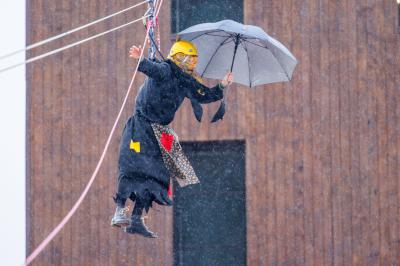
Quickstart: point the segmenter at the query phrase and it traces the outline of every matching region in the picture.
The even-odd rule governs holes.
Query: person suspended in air
[[[139,63],[138,70],[147,76],[136,97],[134,113],[126,122],[121,139],[119,155],[119,170],[116,193],[114,199],[117,206],[110,225],[124,228],[125,232],[132,234],[138,234],[152,238],[157,237],[156,233],[149,230],[145,224],[142,215],[144,210],[148,212],[153,202],[167,206],[172,206],[171,193],[171,178],[175,178],[180,186],[185,186],[195,184],[199,181],[192,167],[183,152],[178,140],[178,136],[169,125],[173,120],[176,112],[186,97],[190,100],[195,117],[200,123],[202,116],[202,105],[223,99],[223,89],[233,82],[233,74],[229,71],[220,83],[211,88],[201,84],[201,79],[194,70],[197,64],[198,56],[196,47],[190,41],[178,40],[173,45],[166,60],[151,59],[143,58]],[[141,47],[132,46],[129,51],[130,57],[140,59]],[[127,212],[126,202],[128,198],[135,202],[134,208],[130,218]]]

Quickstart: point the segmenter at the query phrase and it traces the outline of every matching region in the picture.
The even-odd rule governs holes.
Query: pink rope
[[[147,41],[149,28],[148,27],[139,60],[132,78],[127,92],[122,105],[108,138],[102,154],[98,163],[89,181],[81,195],[72,208],[59,224],[57,226],[26,259],[25,265],[29,265],[43,250],[51,241],[61,230],[66,224],[70,219],[76,211],[82,202],[89,190],[96,177],[99,170],[104,159],[106,153],[117,125],[127,101],[129,95],[135,78],[138,70],[139,63],[143,56],[143,52]],[[157,18],[161,7],[163,0],[161,0],[158,9],[156,13]]]

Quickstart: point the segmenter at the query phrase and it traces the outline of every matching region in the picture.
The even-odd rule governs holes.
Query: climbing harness
[[[148,4],[149,8],[145,14],[145,16],[148,14],[147,20],[143,18],[143,23],[145,27],[146,31],[149,27],[149,35],[150,43],[148,55],[149,59],[155,59],[155,53],[158,52],[162,59],[165,60],[164,56],[163,55],[160,50],[160,30],[158,21],[158,17],[154,17],[154,9],[157,3],[157,0],[149,0]],[[157,44],[154,38],[155,32],[155,28],[157,25]]]
[[[149,0],[148,4],[149,8],[149,16],[147,19],[147,25],[146,23],[148,30],[148,34],[151,41],[148,54],[149,59],[154,59],[155,57],[156,49],[156,45],[154,42],[154,31],[155,25],[157,22],[155,18],[154,13],[155,7],[157,0]]]

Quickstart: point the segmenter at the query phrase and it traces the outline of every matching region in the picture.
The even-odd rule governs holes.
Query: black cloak
[[[189,98],[196,118],[200,123],[202,115],[202,109],[201,104],[217,101],[223,98],[223,91],[220,84],[212,88],[203,85],[191,76],[183,71],[171,60],[161,61],[152,61],[145,58],[139,64],[138,70],[148,76],[139,91],[136,100],[134,113],[128,120],[125,125],[120,145],[119,162],[119,181],[123,178],[130,181],[129,188],[125,188],[124,194],[133,200],[137,197],[141,197],[150,202],[154,200],[158,203],[168,205],[164,202],[165,197],[170,181],[170,174],[163,161],[159,145],[152,129],[151,123],[155,123],[163,125],[167,125],[171,123],[176,112],[182,103],[185,97]],[[132,149],[132,143],[137,143],[136,149]],[[120,187],[118,193],[122,194]]]

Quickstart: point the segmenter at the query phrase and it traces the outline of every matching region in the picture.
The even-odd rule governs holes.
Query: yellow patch
[[[134,150],[135,152],[140,153],[140,142],[135,142],[132,140],[131,139],[130,145],[130,149]]]

